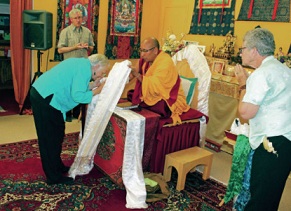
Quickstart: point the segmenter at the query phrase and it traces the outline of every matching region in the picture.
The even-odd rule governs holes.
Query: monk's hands
[[[136,68],[133,66],[131,65],[133,64],[129,64],[128,66],[131,70],[131,74],[133,75],[135,75],[133,74],[138,72]]]
[[[139,78],[137,77],[141,74],[139,74],[137,69],[133,66],[131,64],[127,66],[130,68],[131,68],[131,72],[129,78],[131,80],[134,78]]]

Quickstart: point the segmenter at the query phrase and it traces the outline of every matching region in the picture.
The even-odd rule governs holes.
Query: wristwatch
[[[239,87],[239,94],[241,94],[241,91],[246,89],[246,85],[243,85]]]

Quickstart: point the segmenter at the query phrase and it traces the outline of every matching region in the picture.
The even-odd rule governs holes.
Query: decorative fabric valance
[[[259,21],[280,22],[290,22],[290,0],[243,0],[243,1],[240,12],[238,18],[238,20],[245,21]]]
[[[224,36],[230,31],[234,32],[234,10],[236,1],[230,0],[218,0],[213,3],[215,1],[200,0],[196,0],[193,13],[192,21],[189,34],[212,35],[217,35]]]

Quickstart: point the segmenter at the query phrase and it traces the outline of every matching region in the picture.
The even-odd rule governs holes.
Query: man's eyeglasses
[[[240,55],[243,51],[243,50],[247,48],[248,47],[243,47],[239,48],[239,50]]]
[[[149,49],[139,49],[139,52],[144,52],[145,53],[150,51],[154,49],[156,47],[153,47]]]
[[[82,19],[83,17],[82,16],[78,16],[78,17],[71,18],[77,20],[78,19]]]

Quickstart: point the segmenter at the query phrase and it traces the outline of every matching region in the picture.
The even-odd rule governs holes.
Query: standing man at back
[[[63,54],[64,59],[72,58],[72,57],[76,58],[80,58],[82,57],[87,58],[90,53],[92,52],[95,45],[93,39],[91,31],[87,27],[82,26],[83,18],[82,12],[78,9],[72,9],[69,13],[71,24],[62,30],[60,34],[58,45],[58,53]],[[67,114],[67,121],[72,121],[72,116],[78,118],[80,111],[80,106],[78,106],[73,109],[73,114],[71,110]]]
[[[79,58],[83,57],[87,58],[90,53],[92,52],[95,45],[93,39],[93,37],[91,31],[87,28],[83,26],[82,27],[83,17],[82,12],[78,9],[72,9],[69,13],[70,20],[72,24],[68,26],[61,31],[59,40],[58,45],[58,52],[64,56],[64,59],[75,57]]]

